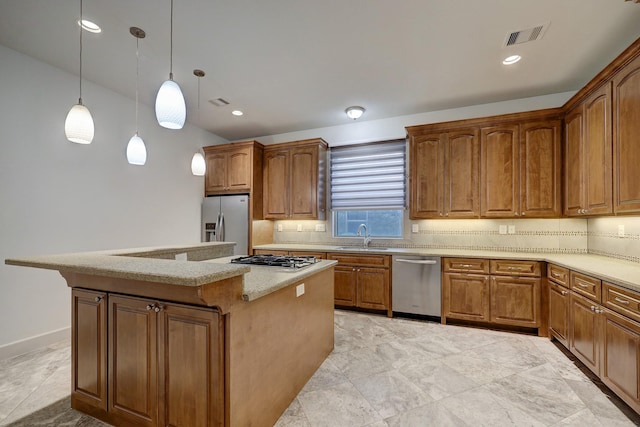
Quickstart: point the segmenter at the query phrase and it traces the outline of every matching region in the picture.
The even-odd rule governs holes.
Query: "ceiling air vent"
[[[216,106],[220,107],[225,106],[230,104],[231,103],[222,98],[215,98],[217,99],[212,99],[208,101],[210,103]]]
[[[549,26],[550,22],[530,28],[522,30],[515,31],[508,34],[503,47],[506,47],[533,41],[541,39]]]

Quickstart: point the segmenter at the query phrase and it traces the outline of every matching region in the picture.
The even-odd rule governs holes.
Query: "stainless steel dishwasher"
[[[392,273],[392,310],[395,312],[437,317],[441,317],[441,258],[428,256],[408,256],[394,255],[393,260]]]

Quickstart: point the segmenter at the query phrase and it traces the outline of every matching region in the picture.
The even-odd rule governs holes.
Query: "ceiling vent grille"
[[[504,47],[525,43],[541,39],[548,28],[550,23],[549,22],[530,28],[522,30],[515,31],[508,34],[505,40]]]
[[[217,99],[212,99],[208,101],[210,103],[216,106],[220,107],[225,106],[230,104],[230,102],[222,98],[215,98]]]

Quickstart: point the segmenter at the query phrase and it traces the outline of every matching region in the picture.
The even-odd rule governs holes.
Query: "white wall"
[[[135,130],[135,104],[133,100],[88,82],[83,83],[83,100],[93,114],[96,131],[93,144],[84,146],[67,142],[64,133],[64,121],[68,110],[78,99],[78,77],[67,73],[0,45],[0,326],[0,355],[17,346],[16,342],[70,327],[70,291],[58,272],[3,265],[6,258],[43,254],[199,242],[200,207],[203,191],[203,178],[192,176],[190,170],[191,157],[198,147],[224,142],[221,138],[190,125],[179,131],[166,130],[157,125],[153,109],[140,105],[139,130],[147,146],[148,156],[147,166],[132,166],[127,163],[125,153],[127,142]]]
[[[312,129],[308,130],[265,136],[254,138],[264,144],[270,144],[322,137],[330,146],[334,146],[406,138],[405,126],[409,126],[450,121],[543,109],[560,107],[577,92],[572,91],[535,97],[465,107],[376,120],[364,120],[350,121],[345,125]]]

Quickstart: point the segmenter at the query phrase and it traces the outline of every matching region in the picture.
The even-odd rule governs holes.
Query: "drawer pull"
[[[563,290],[562,292],[561,290],[561,295],[565,296],[566,295],[568,294],[568,291]]]
[[[589,285],[578,282],[577,285],[582,288],[590,288],[590,286]]]
[[[559,273],[553,272],[552,271],[552,276],[558,278],[562,277]]]
[[[630,303],[629,301],[621,299],[617,297],[615,297],[614,300],[619,303],[626,305],[629,305]]]
[[[593,306],[590,306],[591,311],[597,312],[596,309],[596,307],[592,305]]]
[[[463,264],[459,266],[462,268],[469,268],[473,267],[473,265],[467,264]]]

